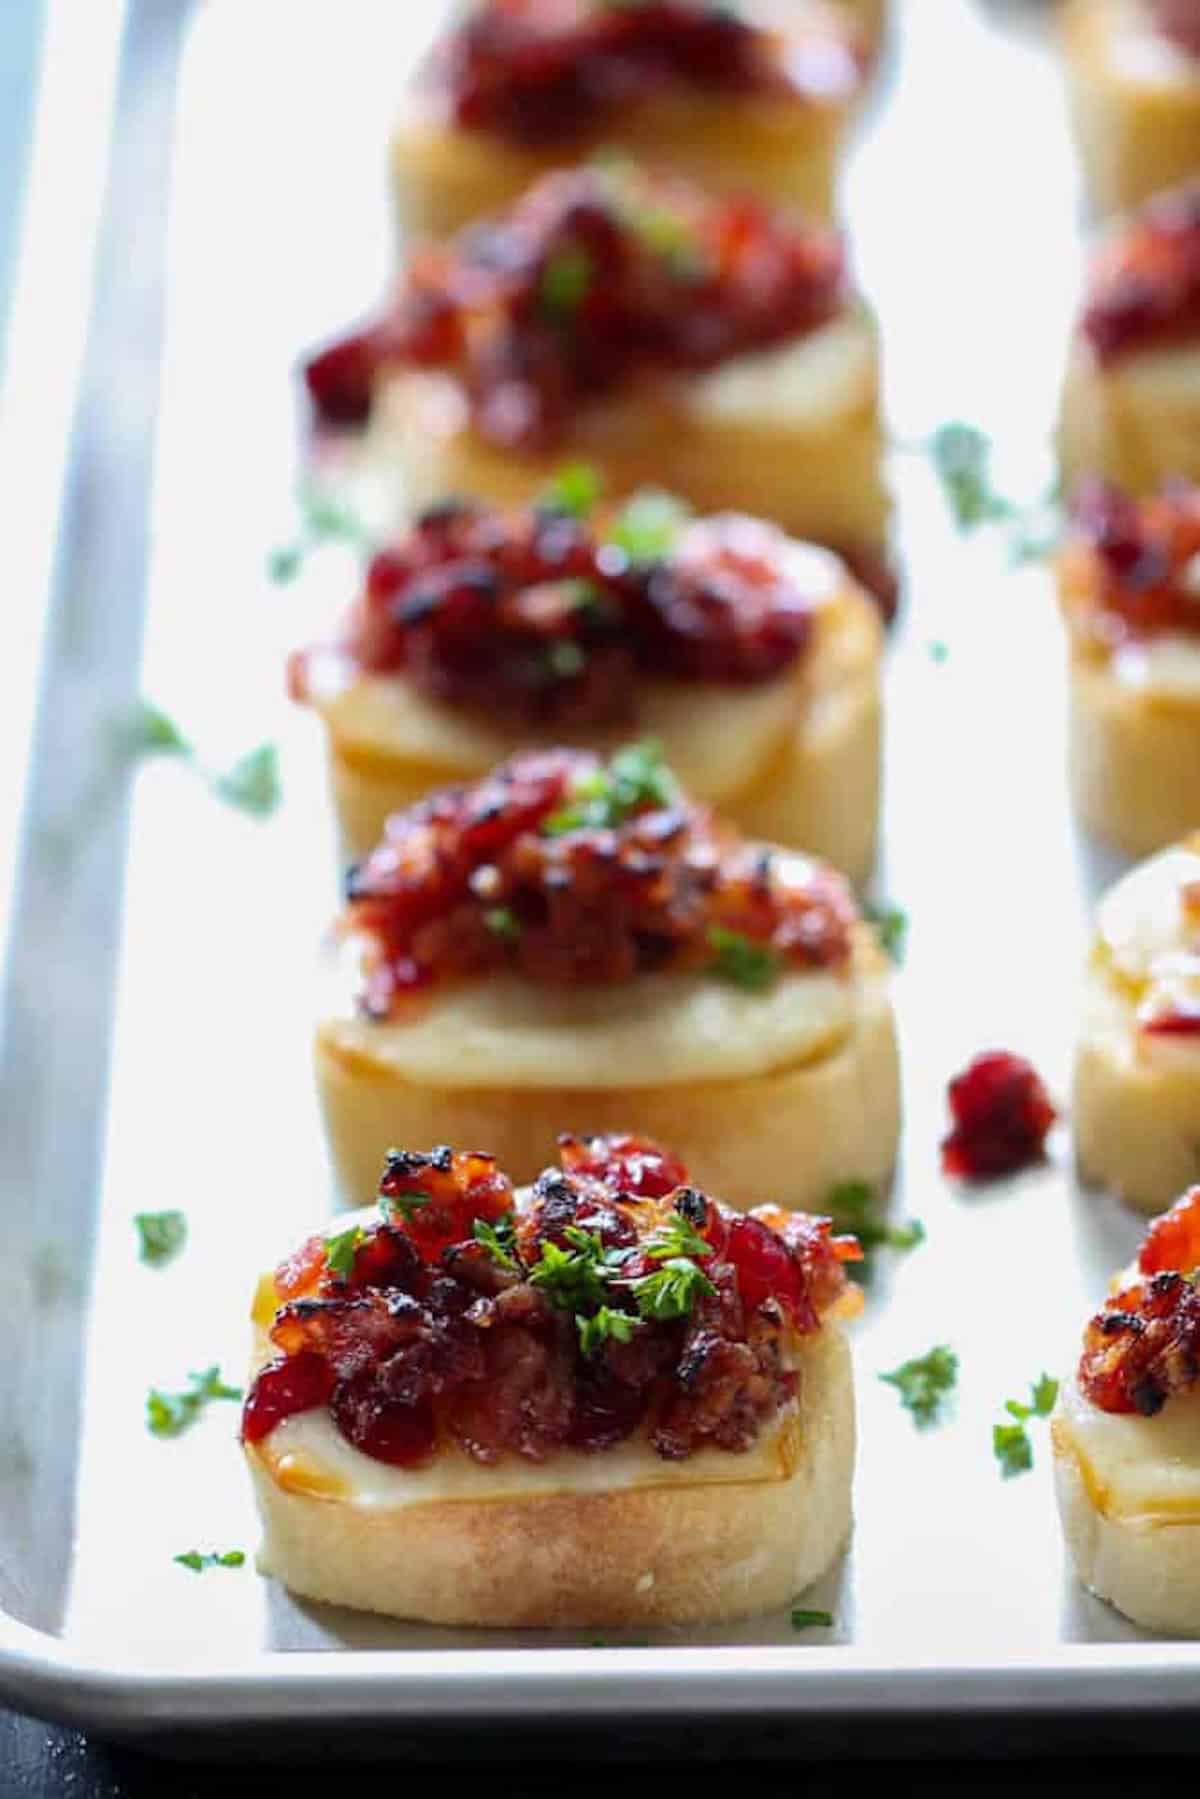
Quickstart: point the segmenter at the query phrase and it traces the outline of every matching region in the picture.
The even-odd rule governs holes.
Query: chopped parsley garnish
[[[876,1196],[869,1184],[861,1180],[851,1180],[839,1184],[830,1193],[825,1206],[837,1231],[855,1235],[865,1251],[882,1248],[908,1251],[925,1241],[925,1230],[921,1220],[914,1219],[903,1225],[892,1225],[879,1218],[876,1211]]]
[[[300,528],[294,541],[271,551],[267,561],[267,573],[272,581],[282,584],[292,581],[299,573],[308,554],[320,545],[331,542],[341,542],[366,550],[371,540],[366,527],[353,508],[332,495],[310,487],[301,490],[296,499],[300,517]]]
[[[227,1384],[221,1380],[218,1367],[214,1365],[206,1370],[189,1375],[190,1386],[186,1391],[171,1393],[151,1388],[146,1400],[146,1423],[151,1433],[163,1437],[178,1436],[193,1423],[201,1411],[209,1402],[222,1400],[237,1401],[242,1397],[241,1389]]]
[[[576,1315],[576,1324],[581,1352],[586,1356],[593,1354],[604,1342],[610,1339],[624,1343],[629,1342],[639,1326],[639,1320],[624,1312],[601,1306],[594,1315],[588,1317]]]
[[[990,467],[992,447],[989,438],[975,426],[957,421],[944,424],[935,431],[929,443],[929,452],[955,523],[960,531],[969,532],[984,523],[1010,518],[1014,511],[1013,504],[995,491],[991,485]]]
[[[362,1226],[355,1225],[342,1232],[325,1238],[325,1249],[327,1262],[330,1272],[344,1279],[352,1272],[356,1252],[366,1237]]]
[[[542,834],[555,837],[575,830],[614,828],[645,807],[670,807],[679,796],[673,776],[663,763],[659,746],[652,742],[631,745],[615,754],[606,765],[583,777],[571,789],[566,804],[543,821]]]
[[[771,985],[779,972],[780,958],[770,945],[757,942],[741,933],[713,924],[708,931],[708,943],[714,957],[708,971],[719,978],[752,992],[762,992]]]
[[[478,1218],[474,1221],[472,1229],[474,1240],[482,1244],[499,1265],[515,1272],[519,1270],[520,1265],[516,1255],[515,1225],[512,1215],[508,1214],[492,1223]]]
[[[571,1225],[564,1233],[571,1246],[568,1250],[549,1239],[542,1243],[540,1259],[529,1271],[529,1281],[543,1291],[550,1303],[558,1309],[575,1313],[603,1305],[606,1295],[605,1274],[610,1266],[605,1259],[614,1252],[606,1252],[598,1234]]]
[[[210,1567],[234,1568],[243,1566],[246,1559],[244,1552],[235,1549],[223,1552],[201,1552],[194,1550],[177,1555],[173,1559],[176,1563],[198,1573]]]
[[[924,1426],[937,1420],[944,1399],[957,1383],[958,1356],[944,1344],[932,1349],[924,1356],[907,1361],[891,1372],[881,1374],[879,1378],[899,1391],[902,1403],[913,1415],[918,1424]]]
[[[486,928],[495,935],[507,941],[515,942],[520,940],[522,933],[521,925],[513,911],[507,907],[496,907],[486,910],[483,916]]]
[[[543,312],[555,319],[570,318],[575,314],[592,287],[594,272],[592,257],[582,248],[571,247],[552,255],[542,269],[538,291],[539,304]]]
[[[690,508],[673,494],[657,489],[643,489],[634,495],[616,515],[608,532],[608,541],[623,551],[630,561],[637,563],[662,560],[670,554],[681,531],[691,516]]]
[[[161,1265],[177,1254],[187,1240],[187,1225],[184,1213],[179,1210],[165,1210],[157,1213],[140,1213],[135,1215],[134,1222],[139,1238],[141,1260],[151,1265]]]
[[[121,754],[132,759],[167,754],[190,756],[193,749],[176,724],[161,709],[142,698],[115,722],[113,734],[116,747]]]
[[[698,1296],[715,1294],[716,1287],[699,1266],[687,1257],[672,1257],[654,1272],[629,1282],[628,1288],[635,1300],[641,1317],[648,1320],[667,1321],[690,1316]]]
[[[398,1214],[403,1219],[410,1220],[415,1213],[429,1204],[432,1197],[428,1190],[417,1188],[403,1193],[382,1195],[380,1201],[381,1209],[386,1217]]]
[[[546,510],[568,514],[579,519],[586,518],[600,499],[602,484],[597,472],[591,465],[581,462],[574,462],[561,466],[555,473],[549,485],[539,497],[538,505]]]
[[[907,913],[901,908],[886,902],[864,904],[862,908],[863,917],[873,926],[881,947],[892,962],[897,965],[903,964],[909,921]]]
[[[702,1236],[682,1213],[675,1212],[641,1243],[642,1252],[653,1260],[664,1260],[675,1257],[704,1257],[713,1255],[713,1246]]]
[[[993,1452],[1006,1479],[1031,1469],[1033,1465],[1033,1449],[1026,1422],[1035,1418],[1047,1418],[1052,1412],[1057,1399],[1059,1382],[1044,1372],[1037,1382],[1031,1384],[1029,1403],[1011,1399],[1005,1402],[1005,1410],[1016,1423],[997,1423],[993,1428]]]
[[[827,1611],[793,1608],[790,1614],[792,1629],[801,1630],[814,1627],[829,1628],[834,1624],[833,1614]]]
[[[244,755],[228,770],[213,777],[213,791],[226,802],[255,817],[268,817],[279,804],[281,793],[277,751],[272,743],[264,743]]]
[[[932,661],[939,665],[945,663],[949,655],[949,648],[943,640],[934,639],[929,641],[926,647],[929,656]]]

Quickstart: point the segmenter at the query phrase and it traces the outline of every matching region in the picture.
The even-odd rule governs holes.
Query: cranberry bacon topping
[[[678,1159],[644,1139],[624,1137],[564,1140],[561,1168],[545,1170],[525,1211],[514,1217],[509,1182],[486,1155],[392,1153],[383,1182],[380,1223],[306,1245],[278,1271],[279,1306],[269,1332],[277,1356],[256,1377],[244,1407],[242,1438],[259,1443],[286,1417],[325,1406],[340,1433],[375,1460],[418,1467],[449,1441],[483,1464],[513,1453],[537,1462],[563,1446],[598,1452],[641,1431],[660,1456],[679,1460],[706,1446],[744,1452],[797,1385],[785,1359],[789,1337],[814,1332],[845,1289],[844,1263],[862,1256],[854,1238],[833,1237],[830,1221],[765,1208],[747,1217],[730,1212],[691,1186]]]
[[[636,500],[613,521],[609,536],[551,503],[511,517],[468,502],[448,502],[423,514],[404,539],[373,556],[363,594],[348,620],[343,649],[353,666],[374,674],[399,672],[439,702],[511,716],[522,724],[567,722],[576,727],[616,724],[634,715],[639,680],[650,678],[749,686],[775,679],[795,661],[812,638],[816,582],[825,583],[824,564],[813,571],[777,529],[735,514],[687,525],[680,505],[678,526],[651,557],[631,557],[620,542],[641,501]],[[293,661],[289,684],[296,698],[308,696],[310,652]]]
[[[1192,1388],[1200,1374],[1200,1297],[1195,1282],[1200,1263],[1200,1186],[1191,1187],[1171,1209],[1151,1222],[1138,1254],[1137,1267],[1141,1277],[1113,1295],[1087,1325],[1078,1373],[1079,1388],[1090,1402],[1105,1412],[1154,1416],[1171,1396]]]
[[[1081,328],[1100,364],[1108,364],[1133,351],[1188,339],[1200,329],[1200,184],[1156,196],[1100,246],[1092,262]]]
[[[405,991],[438,980],[511,968],[527,979],[554,984],[625,982],[650,971],[705,971],[753,990],[767,989],[784,969],[846,969],[858,911],[842,876],[741,839],[706,810],[685,801],[650,747],[636,746],[618,753],[608,765],[593,755],[560,750],[519,754],[476,785],[443,790],[388,820],[383,841],[349,876],[345,928],[366,938],[366,980],[360,1003],[369,1016],[387,1018]]]
[[[1187,55],[1200,59],[1200,14],[1194,0],[1145,0],[1155,30]]]
[[[1097,479],[1083,483],[1073,501],[1074,548],[1091,558],[1087,574],[1067,603],[1074,621],[1084,634],[1109,649],[1127,641],[1167,633],[1200,634],[1200,490],[1180,481],[1170,483],[1156,496],[1140,501]]]
[[[544,451],[561,442],[579,405],[617,389],[639,370],[699,371],[738,354],[779,344],[813,330],[837,314],[847,297],[843,248],[835,231],[800,224],[751,200],[710,197],[682,180],[650,177],[625,164],[607,163],[544,176],[507,212],[464,231],[449,246],[427,247],[416,256],[386,317],[312,357],[304,373],[317,413],[337,425],[366,421],[375,373],[389,366],[440,368],[459,377],[477,431],[498,448]]]
[[[1007,1051],[993,1051],[980,1054],[949,1084],[948,1094],[953,1127],[942,1143],[942,1165],[944,1173],[970,1179],[985,1179],[1008,1175],[1041,1159],[1046,1139],[1057,1115],[1044,1086],[1030,1062]]]

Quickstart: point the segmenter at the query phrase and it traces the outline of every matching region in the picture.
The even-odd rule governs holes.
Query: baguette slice
[[[447,1447],[429,1468],[391,1468],[366,1456],[341,1437],[323,1409],[293,1416],[245,1452],[263,1523],[259,1568],[304,1597],[408,1619],[471,1627],[633,1627],[733,1619],[784,1605],[827,1570],[849,1538],[855,1439],[853,1381],[849,1350],[840,1326],[829,1316],[816,1333],[791,1339],[791,1357],[799,1375],[798,1396],[745,1454],[705,1449],[681,1462],[666,1461],[640,1440],[590,1454],[564,1450],[538,1465],[510,1457],[488,1468]],[[265,1334],[278,1298],[267,1275],[254,1305],[259,1330],[254,1372],[270,1357]]]
[[[585,732],[581,740],[606,753],[633,736],[655,739],[685,787],[703,803],[716,805],[746,833],[813,852],[863,883],[874,860],[879,796],[881,628],[876,607],[823,552],[810,551],[828,594],[818,608],[815,639],[790,673],[772,683],[748,689],[696,683],[646,683],[637,718],[619,732]],[[425,699],[403,676],[361,676],[335,679],[312,697],[328,728],[331,779],[342,835],[353,858],[365,854],[380,839],[385,819],[436,788],[475,779],[530,741],[526,733]],[[554,727],[553,741],[563,741],[562,728]]]
[[[1128,1204],[1145,1213],[1157,1213],[1200,1177],[1200,1035],[1149,1037],[1139,1026],[1140,1012],[1159,988],[1171,989],[1180,897],[1185,883],[1200,879],[1200,836],[1194,838],[1140,865],[1108,892],[1100,907],[1098,936],[1085,977],[1081,1029],[1075,1056],[1072,1105],[1078,1163],[1084,1178],[1115,1190]]]
[[[353,1014],[343,994],[317,1028],[315,1053],[317,1082],[334,1165],[345,1204],[362,1205],[374,1195],[382,1154],[396,1142],[484,1142],[516,1179],[531,1179],[552,1157],[559,1132],[599,1133],[628,1127],[676,1146],[697,1182],[735,1206],[754,1206],[768,1196],[793,1208],[821,1211],[837,1183],[857,1177],[884,1186],[892,1174],[899,1132],[898,1056],[884,958],[868,925],[860,925],[849,977],[804,973],[782,977],[770,994],[745,993],[702,976],[648,976],[614,989],[537,989],[514,978],[433,995],[416,1025],[372,1023]]]
[[[1059,460],[1067,487],[1089,476],[1100,475],[1132,495],[1149,495],[1173,478],[1200,483],[1200,344],[1183,344],[1132,351],[1105,367],[1099,363],[1086,343],[1078,335],[1070,351],[1061,400],[1058,429]]]
[[[399,472],[404,510],[424,508],[448,493],[468,493],[500,506],[528,504],[547,488],[562,462],[580,460],[598,471],[607,498],[617,501],[644,486],[662,487],[679,494],[699,512],[739,511],[771,519],[793,536],[849,553],[876,553],[886,541],[890,505],[883,481],[877,332],[872,318],[861,304],[788,346],[734,358],[712,373],[676,378],[644,379],[577,412],[569,439],[545,455],[494,449],[469,425],[463,392],[452,376],[424,371],[391,372],[377,383],[366,454],[372,462]]]
[[[1155,32],[1136,0],[1067,0],[1062,24],[1072,122],[1092,202],[1101,213],[1123,210],[1200,172],[1200,69],[1194,61]]]

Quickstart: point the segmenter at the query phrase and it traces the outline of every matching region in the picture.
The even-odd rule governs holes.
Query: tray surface
[[[1065,1567],[1049,1482],[1049,1439],[1036,1425],[1034,1472],[1005,1483],[991,1454],[991,1425],[1042,1371],[1069,1367],[1088,1308],[1137,1240],[1137,1221],[1074,1184],[1064,1131],[1046,1168],[989,1190],[952,1190],[937,1172],[946,1078],[982,1047],[1026,1052],[1062,1094],[1089,901],[1115,870],[1072,831],[1063,784],[1063,654],[1045,569],[1010,569],[998,535],[958,540],[916,444],[946,418],[975,419],[997,439],[997,480],[1032,496],[1047,480],[1046,444],[1079,265],[1078,194],[1054,56],[1025,14],[952,1],[898,4],[897,45],[851,163],[846,205],[860,278],[881,316],[907,602],[888,665],[887,857],[875,884],[910,914],[909,954],[895,985],[905,1069],[905,1147],[894,1211],[925,1221],[927,1245],[882,1263],[854,1338],[862,1425],[854,1542],[845,1562],[805,1602],[834,1612],[834,1629],[794,1634],[785,1616],[626,1644],[619,1633],[481,1634],[409,1627],[297,1602],[246,1568],[194,1576],[171,1559],[187,1549],[254,1548],[257,1527],[233,1435],[236,1408],[217,1405],[177,1442],[146,1433],[144,1395],[212,1364],[241,1380],[253,1277],[331,1207],[308,1062],[317,947],[336,903],[337,871],[316,725],[282,697],[282,658],[344,599],[353,562],[330,548],[294,587],[269,584],[265,552],[291,533],[296,417],[285,371],[296,352],[368,306],[391,266],[381,150],[395,93],[435,9],[213,0],[203,9],[132,4],[118,96],[113,174],[33,756],[6,994],[0,1355],[11,1372],[0,1398],[0,1691],[33,1708],[119,1729],[305,1717],[486,1715],[501,1682],[508,1714],[1141,1709],[1195,1705],[1200,1647],[1154,1642],[1081,1591]],[[139,690],[156,699],[218,767],[266,737],[279,742],[285,803],[265,824],[222,808],[180,760],[150,761],[128,789],[111,728]],[[958,1350],[962,1372],[949,1420],[920,1433],[877,1374],[941,1341]],[[138,1263],[132,1214],[169,1205],[188,1214],[187,1251],[162,1271]]]

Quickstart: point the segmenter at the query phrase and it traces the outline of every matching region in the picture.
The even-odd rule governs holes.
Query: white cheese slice
[[[1105,1413],[1086,1400],[1073,1376],[1061,1385],[1056,1431],[1074,1453],[1093,1504],[1107,1517],[1131,1521],[1186,1521],[1200,1523],[1200,1387],[1173,1396],[1155,1418]]]
[[[1150,694],[1158,694],[1200,704],[1200,635],[1170,633],[1122,645],[1113,655],[1112,666],[1115,675],[1123,684]],[[1197,619],[1200,623],[1200,599],[1197,600]]]
[[[847,415],[875,395],[879,373],[875,338],[861,310],[850,310],[818,329],[778,347],[730,359],[709,374],[692,378],[687,387],[688,409],[712,422],[738,428],[784,428],[792,432],[811,432],[834,420],[841,426]]]

